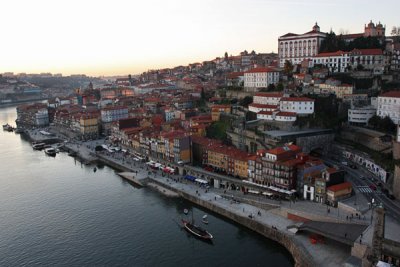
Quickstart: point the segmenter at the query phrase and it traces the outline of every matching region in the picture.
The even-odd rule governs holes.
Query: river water
[[[0,130],[0,266],[276,266],[280,267],[293,266],[293,260],[290,254],[278,244],[266,239],[247,229],[197,207],[182,199],[170,199],[146,188],[137,189],[116,175],[113,169],[104,166],[93,173],[93,166],[82,165],[73,158],[64,153],[60,153],[54,158],[45,155],[43,151],[34,151],[26,140],[20,135]],[[177,223],[183,215],[183,208],[190,208],[198,222],[202,215],[207,214],[210,224],[206,227],[215,237],[212,245],[193,238],[180,228]],[[15,125],[16,112],[15,107],[0,108],[0,124],[8,123]]]

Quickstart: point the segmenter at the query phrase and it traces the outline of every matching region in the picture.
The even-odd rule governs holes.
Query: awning
[[[263,192],[262,195],[269,196],[273,196],[273,194],[269,192]]]
[[[254,190],[248,190],[248,193],[258,194],[261,192]]]
[[[195,181],[197,178],[193,176],[189,175],[186,175],[184,178],[191,181]]]
[[[195,181],[200,183],[203,184],[207,184],[209,183],[205,180],[197,178],[196,180],[195,178]]]

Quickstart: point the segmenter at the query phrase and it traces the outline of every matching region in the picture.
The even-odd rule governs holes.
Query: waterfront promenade
[[[187,199],[193,202],[231,219],[253,230],[265,228],[264,236],[277,241],[283,236],[292,243],[295,251],[296,250],[309,260],[309,265],[322,266],[341,266],[350,255],[350,248],[326,239],[323,243],[311,244],[308,234],[294,234],[286,228],[296,222],[286,218],[283,211],[289,211],[309,214],[312,212],[316,216],[344,219],[345,211],[336,213],[336,209],[328,213],[325,206],[315,203],[302,201],[298,201],[294,203],[262,199],[262,201],[267,201],[272,204],[270,209],[262,209],[258,207],[241,202],[232,201],[232,197],[236,198],[245,197],[240,191],[232,190],[225,190],[212,188],[206,189],[194,183],[184,180],[181,176],[175,175],[170,176],[164,175],[159,171],[150,171],[145,164],[134,161],[131,157],[121,153],[95,152],[96,145],[102,144],[105,140],[100,140],[87,142],[71,141],[64,143],[68,149],[75,151],[84,162],[88,163],[98,159],[120,170],[127,171],[137,172],[140,177],[147,176],[152,180],[152,184],[157,186],[156,190],[163,194],[163,187],[170,191],[176,192]],[[366,237],[371,235],[366,235],[362,242],[370,243],[372,240]],[[246,195],[251,200],[257,200],[257,197]],[[218,238],[218,232],[213,234]],[[293,252],[285,244],[289,251]],[[294,257],[296,261],[296,255]]]

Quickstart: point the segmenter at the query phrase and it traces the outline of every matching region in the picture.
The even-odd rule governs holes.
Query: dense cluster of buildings
[[[211,171],[228,175],[278,191],[297,192],[305,199],[335,205],[339,199],[352,193],[351,185],[345,183],[343,172],[325,165],[322,161],[303,152],[301,147],[291,144],[265,149],[254,149],[249,153],[216,140],[205,138],[209,125],[224,119],[237,120],[237,106],[215,90],[220,87],[231,87],[244,95],[251,95],[254,99],[242,113],[243,118],[247,111],[254,112],[263,123],[292,124],[300,117],[307,117],[314,114],[316,97],[333,95],[348,107],[348,118],[350,123],[364,125],[375,114],[381,117],[390,117],[395,123],[399,122],[400,93],[394,91],[381,94],[376,98],[369,98],[367,94],[356,93],[355,86],[329,77],[334,72],[347,72],[361,67],[374,75],[381,75],[385,69],[397,69],[400,54],[394,42],[388,42],[390,48],[386,51],[379,49],[353,49],[349,51],[320,52],[321,45],[328,35],[315,23],[311,31],[304,34],[288,33],[278,38],[278,54],[270,53],[242,52],[237,56],[227,55],[211,60],[173,68],[147,71],[138,76],[120,77],[113,81],[99,85],[94,89],[91,83],[85,90],[80,89],[66,96],[49,99],[47,104],[22,105],[18,108],[17,126],[30,127],[42,127],[50,125],[62,130],[72,138],[86,140],[106,136],[111,142],[148,158],[173,163],[190,163]],[[361,37],[385,37],[385,27],[371,23],[365,26],[364,33],[340,36],[346,43]],[[297,66],[292,82],[288,83],[288,71],[283,69],[287,60]],[[20,88],[25,92],[36,93],[35,88]],[[278,89],[278,83],[285,84],[284,90]]]

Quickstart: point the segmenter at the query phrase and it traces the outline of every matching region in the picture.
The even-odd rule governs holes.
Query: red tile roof
[[[232,72],[231,74],[230,72],[227,76],[228,79],[234,79],[244,75],[244,72]]]
[[[304,97],[283,97],[279,100],[282,101],[300,102],[314,102],[315,100],[310,98]]]
[[[320,53],[314,57],[328,57],[341,56],[347,53],[347,54],[350,52],[345,52],[340,50],[335,52],[330,52]]]
[[[297,113],[293,112],[280,112],[275,115],[277,116],[281,116],[292,117],[296,117],[297,115]]]
[[[278,105],[272,105],[262,104],[256,103],[252,103],[248,105],[250,106],[248,107],[263,108],[270,109],[274,109],[278,108]]]
[[[363,55],[382,55],[383,53],[384,52],[380,49],[354,49],[350,52]]]
[[[282,36],[279,37],[287,37],[298,36],[298,34],[290,33],[288,33]]]
[[[283,97],[284,93],[280,92],[260,92],[258,93],[257,93],[253,96],[264,97]]]
[[[285,153],[289,151],[301,152],[301,148],[299,146],[293,145],[289,145],[285,147],[288,149],[286,149],[283,147],[279,147],[268,150],[267,153],[277,155]]]
[[[271,111],[261,111],[256,114],[267,115],[271,115],[274,113]]]
[[[336,192],[341,191],[345,189],[349,189],[350,188],[351,190],[352,186],[350,182],[345,182],[340,184],[339,184],[328,187],[327,190],[328,191]]]
[[[245,72],[246,73],[258,73],[273,72],[279,72],[276,69],[263,67],[257,67],[259,68],[255,68]]]
[[[379,96],[382,97],[389,97],[400,98],[400,91],[391,91],[384,93],[381,95]]]

